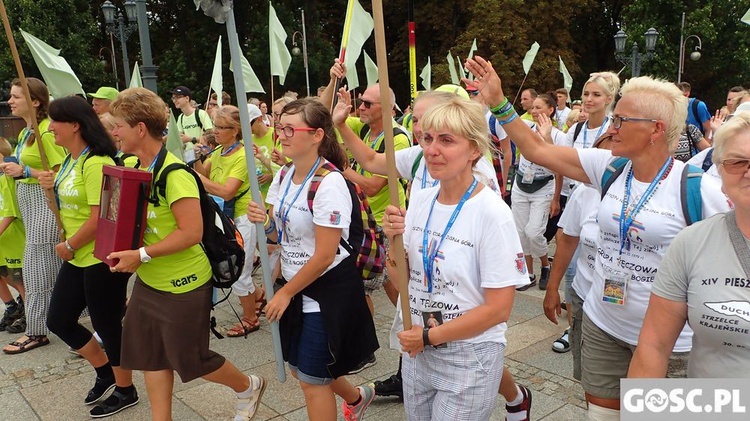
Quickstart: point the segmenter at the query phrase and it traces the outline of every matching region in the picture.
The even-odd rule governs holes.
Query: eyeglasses
[[[721,163],[727,173],[737,175],[746,173],[750,167],[750,159],[742,158],[737,158],[735,159],[724,159]]]
[[[172,95],[171,97],[173,100],[176,99],[184,98],[186,96],[182,95]]]
[[[292,138],[295,134],[295,133],[300,131],[313,132],[317,130],[317,128],[306,127],[302,127],[298,128],[290,126],[275,126],[275,132],[282,132],[286,138]]]
[[[218,103],[214,103],[210,102],[208,103],[208,107],[217,107],[218,105]]]
[[[214,125],[214,129],[223,130],[230,130],[235,128],[231,126],[226,126]]]
[[[622,122],[635,121],[657,122],[658,120],[655,119],[641,118],[630,117],[614,116],[612,125],[616,130],[620,130],[621,126],[622,127]]]
[[[375,102],[371,101],[362,100],[362,103],[366,109],[370,109],[371,108],[373,104],[379,104],[379,102]]]

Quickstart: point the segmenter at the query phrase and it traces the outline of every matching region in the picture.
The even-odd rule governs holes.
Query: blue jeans
[[[290,369],[300,381],[314,385],[324,385],[329,384],[334,380],[330,374],[327,365],[333,362],[328,343],[328,337],[320,311],[315,313],[302,313],[302,327],[300,335],[292,341],[290,346],[289,363]]]

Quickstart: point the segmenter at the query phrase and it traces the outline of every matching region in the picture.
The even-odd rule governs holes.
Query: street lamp
[[[136,27],[136,3],[132,0],[125,1],[124,5],[126,18],[121,11],[117,11],[117,7],[108,0],[101,6],[104,17],[106,26],[106,30],[110,37],[115,36],[120,42],[122,47],[123,63],[124,68],[125,82],[128,83],[130,79],[130,75],[129,62],[127,50],[127,40]]]
[[[684,71],[684,62],[687,42],[690,38],[694,38],[697,40],[698,44],[693,52],[690,53],[690,60],[696,61],[700,59],[701,55],[700,51],[702,48],[702,43],[701,38],[696,35],[691,35],[684,37],[685,14],[683,11],[682,16],[681,34],[680,43],[680,53],[678,69],[678,83],[682,82],[681,81],[681,77]]]
[[[623,30],[619,30],[614,37],[616,53],[615,54],[617,60],[626,65],[631,65],[632,71],[632,77],[640,77],[641,65],[653,57],[656,43],[659,34],[654,28],[650,28],[644,33],[645,43],[645,53],[641,53],[638,48],[637,43],[634,42],[631,55],[625,55],[625,47],[627,36]]]
[[[304,9],[300,9],[301,13],[302,23],[302,33],[296,30],[293,34],[292,41],[293,46],[292,51],[293,56],[300,56],[300,48],[298,47],[295,39],[296,35],[300,35],[302,38],[303,47],[302,45],[303,62],[305,70],[306,80],[306,84],[307,96],[310,97],[310,88],[309,77],[308,62],[307,43],[305,21]]]
[[[103,66],[105,66],[107,62],[104,56],[103,51],[107,51],[110,53],[112,65],[112,70],[114,74],[115,80],[116,88],[119,92],[119,82],[117,74],[116,64],[116,60],[114,51],[109,49],[105,47],[101,47],[99,51],[99,58]]]

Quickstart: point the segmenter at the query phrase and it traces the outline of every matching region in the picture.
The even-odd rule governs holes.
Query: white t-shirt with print
[[[423,235],[433,200],[439,192],[439,186],[413,194],[405,222],[404,245],[408,253],[410,272],[409,289],[412,324],[423,325],[422,312],[441,311],[445,324],[484,303],[484,289],[512,287],[529,283],[522,250],[510,209],[497,194],[486,188],[465,202],[454,224],[440,245],[436,256],[432,293],[428,293],[422,256]],[[436,247],[442,233],[457,205],[443,205],[436,201],[430,218],[428,230],[428,248]],[[475,337],[461,341],[471,343],[492,342],[505,343],[506,323],[500,323]]]
[[[308,206],[307,195],[310,188],[311,180],[302,185],[295,184],[292,180],[295,168],[293,164],[285,175],[284,180],[280,180],[281,171],[277,172],[269,188],[266,202],[274,207],[274,218],[277,227],[283,231],[283,235],[279,238],[282,275],[286,280],[290,281],[315,253],[315,226],[338,228],[342,228],[342,239],[348,240],[352,208],[352,200],[343,176],[337,172],[332,172],[323,178],[316,192],[313,202],[313,215]],[[303,294],[303,312],[320,312],[318,303]],[[336,255],[333,262],[323,273],[335,267],[350,254],[339,244],[339,251]],[[287,215],[288,223],[282,224],[282,215]]]
[[[518,165],[518,173],[521,177],[529,172],[533,173],[535,179],[543,178],[554,174],[545,167],[536,164],[526,159],[521,153]],[[566,135],[561,131],[554,127],[552,127],[551,136],[553,140],[553,144],[560,146],[565,146],[567,141]],[[529,121],[524,121],[534,132],[538,134],[536,130],[536,123]]]
[[[412,181],[411,192],[412,197],[417,192],[425,188],[429,188],[437,185],[437,181],[432,178],[427,170],[425,161],[422,156],[413,177],[412,176],[412,169],[415,162],[422,150],[421,146],[417,145],[409,148],[395,151],[395,157],[397,170],[401,178]],[[474,169],[475,176],[478,180],[500,195],[499,183],[494,168],[491,163],[486,157],[482,157],[477,163]]]
[[[642,209],[636,216],[628,232],[631,246],[622,252],[623,265],[617,265],[620,248],[619,223],[627,176],[632,164],[627,162],[622,173],[611,185],[601,203],[598,214],[600,232],[597,244],[596,270],[597,277],[585,299],[584,310],[588,317],[600,328],[609,334],[632,345],[636,345],[650,297],[651,288],[659,265],[671,241],[686,225],[682,210],[680,191],[682,170],[685,164],[675,159],[671,170]],[[581,164],[593,187],[601,193],[601,180],[607,166],[614,158],[610,151],[597,149],[579,149],[578,153]],[[626,273],[628,282],[624,305],[620,305],[604,302],[604,279],[614,270]],[[702,182],[701,187],[703,218],[730,210],[724,194]],[[633,178],[630,199],[631,209],[639,200],[650,184]],[[691,331],[686,326],[677,341],[674,352],[689,352]]]
[[[563,130],[564,127],[567,121],[568,117],[572,110],[568,107],[567,106],[562,110],[556,108],[555,110],[557,123],[557,128],[561,130]]]
[[[558,223],[564,234],[575,237],[579,237],[580,250],[576,264],[576,272],[572,286],[578,296],[585,298],[596,276],[595,263],[597,252],[596,244],[599,232],[599,226],[597,220],[597,216],[600,203],[600,193],[594,188],[581,184],[573,190]]]

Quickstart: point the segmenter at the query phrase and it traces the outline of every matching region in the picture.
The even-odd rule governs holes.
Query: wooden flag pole
[[[518,90],[512,104],[515,105],[516,102],[520,94],[523,90],[523,87],[527,78],[528,74],[529,73],[526,73]]]
[[[38,124],[26,78],[23,69],[17,49],[5,6],[3,0],[0,0],[0,10],[7,38],[10,45],[12,55],[29,110],[32,130],[32,137],[37,143],[43,170],[49,171],[49,164],[39,131]],[[58,227],[61,240],[65,240],[65,236],[61,219],[54,192],[51,188],[44,191],[48,207],[52,210]]]
[[[390,197],[390,204],[400,208],[399,193],[400,185],[398,172],[396,168],[393,129],[392,124],[393,120],[392,113],[393,105],[391,101],[388,72],[387,53],[386,49],[382,0],[372,0],[376,51],[383,124],[383,130],[385,145],[385,151],[388,168],[387,174]],[[400,281],[399,289],[404,331],[412,328],[408,288],[409,276],[407,270],[404,245],[402,235],[397,235],[389,245],[389,254],[396,263],[396,268]]]
[[[340,50],[339,60],[341,64],[345,66],[346,51],[348,43],[349,36],[351,29],[351,20],[353,12],[354,4],[353,4],[355,0],[348,0],[347,10],[344,25]],[[330,106],[330,111],[333,112],[338,100],[337,92],[341,86],[342,78],[336,78],[332,99]]]

